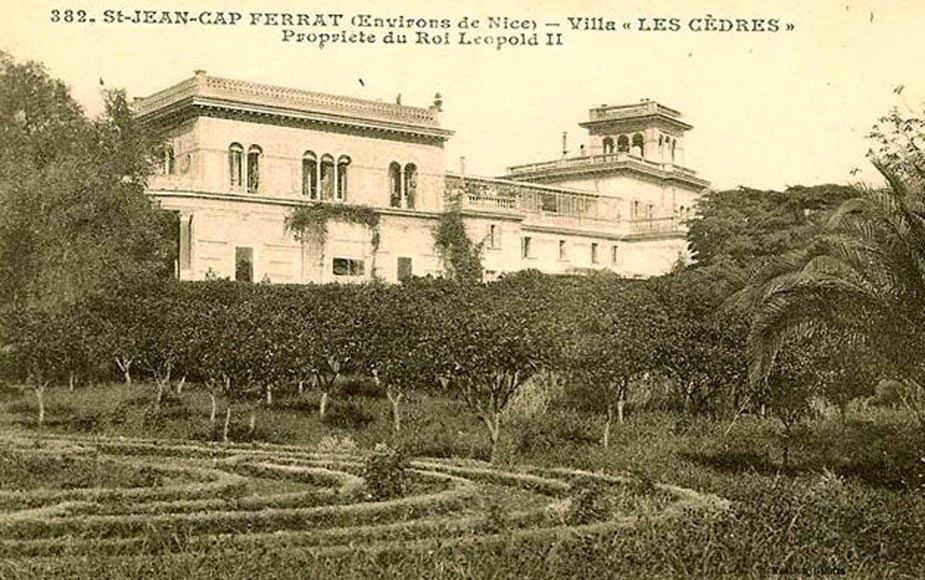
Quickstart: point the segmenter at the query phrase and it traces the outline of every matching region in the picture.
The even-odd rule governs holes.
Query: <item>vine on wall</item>
[[[483,277],[483,270],[481,258],[484,241],[475,245],[468,237],[461,214],[458,210],[449,210],[442,215],[439,223],[434,230],[435,247],[441,255],[447,268],[449,277],[461,282],[481,282]]]
[[[372,207],[361,205],[353,205],[317,203],[295,208],[286,219],[286,230],[293,232],[297,240],[302,243],[311,240],[318,240],[320,248],[320,259],[323,264],[328,228],[328,222],[332,220],[355,224],[363,225],[372,231],[371,240],[373,263],[372,270],[375,274],[375,257],[381,243],[380,228],[380,215]]]

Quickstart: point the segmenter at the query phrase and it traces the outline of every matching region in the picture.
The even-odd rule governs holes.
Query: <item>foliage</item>
[[[31,62],[19,64],[0,52],[0,303],[55,308],[124,280],[147,276],[164,277],[172,272],[175,250],[164,232],[174,223],[171,215],[157,210],[143,191],[154,151],[151,141],[132,116],[123,91],[105,92],[106,110],[102,117],[91,121],[71,97],[65,84],[50,77],[42,66]]]
[[[735,269],[719,266],[709,266],[688,269],[647,282],[663,310],[665,321],[660,338],[653,353],[663,374],[673,383],[673,401],[694,414],[714,414],[739,411],[748,402],[750,393],[747,389],[747,362],[745,346],[747,327],[740,312],[723,307],[724,301],[738,285],[740,277]]]
[[[842,202],[855,195],[851,187],[837,185],[822,185],[813,187],[795,186],[782,192],[757,190],[746,188],[736,190],[707,193],[698,200],[696,217],[690,220],[688,237],[695,261],[701,266],[729,264],[742,269],[748,269],[765,260],[806,246],[824,224],[828,214]]]
[[[400,449],[393,448],[381,443],[376,445],[370,455],[366,458],[362,473],[365,483],[365,488],[368,496],[375,501],[381,501],[401,497],[404,493],[407,478],[408,462]]]
[[[435,247],[442,256],[450,278],[458,282],[481,282],[483,277],[483,271],[481,256],[484,242],[474,244],[467,234],[462,216],[457,208],[444,213],[434,231]]]
[[[331,220],[354,224],[364,225],[373,232],[372,243],[374,251],[379,248],[380,238],[379,233],[380,215],[375,209],[363,205],[328,203],[316,203],[308,205],[302,205],[293,210],[286,220],[287,229],[295,233],[297,239],[302,240],[319,239],[323,247],[327,232],[327,224]]]
[[[654,354],[666,322],[661,306],[646,285],[636,282],[618,284],[608,279],[589,283],[580,296],[584,304],[574,310],[577,321],[573,326],[574,334],[569,346],[575,350],[567,356],[575,382],[582,387],[582,399],[606,412],[606,423],[602,442],[605,448],[609,445],[610,428],[616,411],[616,419],[622,424],[624,417],[624,405],[628,398],[630,385],[650,373],[658,372],[657,360]]]
[[[889,117],[875,135],[882,143],[873,161],[890,186],[885,190],[858,189],[858,196],[843,203],[829,221],[823,233],[805,250],[770,262],[736,298],[753,309],[749,339],[753,382],[760,383],[771,371],[780,346],[794,337],[812,339],[825,329],[880,360],[886,373],[903,384],[903,398],[925,429],[925,363],[920,355],[925,349],[925,227],[925,164],[921,146],[924,137],[921,123],[896,123],[896,117]]]

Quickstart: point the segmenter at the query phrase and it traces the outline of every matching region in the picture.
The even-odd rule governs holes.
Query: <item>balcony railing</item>
[[[546,216],[563,216],[594,219],[601,219],[599,199],[597,195],[535,184],[479,177],[467,177],[449,173],[446,178],[447,199],[451,203],[457,203],[463,209],[477,209],[525,215],[534,214]]]
[[[629,166],[636,166],[666,173],[678,173],[692,177],[696,176],[696,172],[688,168],[671,163],[659,162],[626,152],[612,153],[574,157],[508,167],[508,175],[514,177],[546,171],[597,166],[609,164],[623,163]]]
[[[629,230],[629,234],[655,234],[681,232],[686,231],[683,221],[678,216],[668,216],[670,217],[648,218],[640,218],[628,220]]]

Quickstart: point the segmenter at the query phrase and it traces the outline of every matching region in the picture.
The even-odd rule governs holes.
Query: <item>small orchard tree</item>
[[[4,371],[13,379],[30,386],[35,394],[38,408],[36,421],[39,426],[44,424],[46,412],[45,393],[50,386],[63,383],[70,374],[75,356],[72,351],[81,347],[73,342],[74,326],[79,323],[81,313],[76,305],[53,311],[36,308],[9,310],[3,315],[3,352],[6,365]]]
[[[428,360],[428,345],[425,332],[427,325],[425,317],[434,311],[424,307],[426,289],[419,284],[412,283],[401,286],[370,286],[364,294],[363,302],[367,305],[368,316],[362,327],[361,369],[372,376],[377,385],[383,389],[391,405],[392,428],[394,434],[400,433],[402,426],[401,403],[410,391],[427,379],[431,372]]]
[[[442,382],[460,394],[465,401],[487,428],[491,444],[491,459],[496,460],[504,413],[508,404],[523,384],[540,370],[557,366],[556,329],[549,316],[551,293],[543,292],[541,286],[548,282],[542,277],[529,274],[515,276],[487,285],[460,286],[445,295],[439,313],[429,326],[432,334],[429,342]]]
[[[321,394],[319,405],[319,417],[324,418],[330,396],[334,393],[337,379],[340,375],[352,368],[360,357],[361,342],[359,339],[364,321],[364,314],[358,294],[364,291],[359,285],[332,285],[312,287],[314,299],[310,301],[301,324],[305,325],[304,339],[308,341],[303,345],[307,353],[314,386]]]
[[[796,428],[809,413],[811,398],[818,393],[819,377],[812,364],[815,346],[805,341],[785,345],[778,353],[775,363],[765,381],[763,396],[772,415],[780,421],[782,428],[783,464],[785,468],[790,466],[792,450]]]
[[[742,281],[736,270],[719,266],[712,267],[688,269],[666,276],[650,279],[647,283],[658,299],[665,314],[665,324],[653,354],[664,374],[671,379],[676,387],[677,402],[686,410],[693,413],[714,415],[723,411],[742,411],[749,402],[747,342],[747,317],[724,305],[727,299]]]
[[[605,448],[609,447],[610,432],[614,417],[621,425],[624,420],[624,408],[628,398],[630,385],[655,369],[655,350],[665,318],[662,310],[647,287],[637,282],[602,282],[585,295],[586,307],[578,311],[580,318],[576,327],[575,352],[570,358],[573,373],[583,387],[582,395],[605,409],[606,415],[602,443]]]

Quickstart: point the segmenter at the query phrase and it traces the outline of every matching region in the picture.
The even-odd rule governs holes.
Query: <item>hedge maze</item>
[[[507,469],[469,460],[417,459],[405,462],[401,495],[383,500],[370,495],[371,484],[363,476],[367,458],[354,454],[275,445],[221,445],[107,438],[16,436],[0,440],[0,459],[7,468],[0,476],[0,559],[200,552],[215,548],[293,548],[327,556],[360,548],[376,551],[428,549],[480,542],[551,540],[564,534],[597,534],[633,525],[641,517],[686,517],[700,510],[726,509],[726,502],[714,496],[676,487],[566,469]]]

